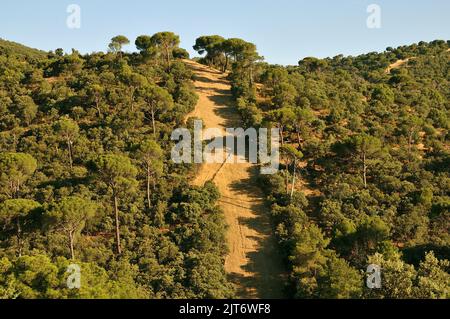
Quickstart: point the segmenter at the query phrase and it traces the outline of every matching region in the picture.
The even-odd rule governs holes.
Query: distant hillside
[[[15,42],[5,40],[0,38],[0,54],[3,55],[9,55],[12,53],[16,54],[14,55],[19,55],[26,58],[31,58],[36,59],[45,58],[46,56],[46,52],[37,49],[31,48]]]

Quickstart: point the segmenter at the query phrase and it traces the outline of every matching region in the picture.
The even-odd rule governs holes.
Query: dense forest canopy
[[[354,57],[338,56],[326,59],[306,58],[300,61],[298,66],[283,67],[259,62],[250,67],[245,63],[235,63],[230,74],[237,105],[248,126],[276,126],[282,131],[281,146],[284,168],[278,175],[260,177],[271,206],[274,225],[291,274],[291,294],[300,298],[353,298],[357,297],[412,298],[449,298],[449,238],[450,215],[449,142],[450,113],[449,42],[437,40],[430,43],[421,43]],[[383,288],[374,292],[363,288],[363,271],[369,262],[380,265],[384,275]]]
[[[215,185],[209,181],[204,187],[192,187],[189,182],[196,170],[195,166],[174,164],[170,159],[172,129],[186,125],[185,120],[197,103],[192,71],[182,61],[190,56],[179,44],[180,38],[171,31],[139,36],[135,41],[137,53],[123,52],[123,46],[132,42],[121,34],[110,40],[107,53],[43,52],[0,40],[0,298],[232,298],[235,294],[223,267],[228,248],[225,240],[226,224],[218,202],[220,195]],[[354,57],[305,58],[296,66],[270,65],[264,62],[255,45],[244,40],[213,35],[198,37],[194,49],[204,56],[200,61],[228,74],[238,109],[247,127],[279,127],[281,134],[282,170],[273,176],[260,176],[260,186],[264,189],[273,224],[289,275],[286,285],[287,296],[302,298],[450,298],[449,252],[450,162],[448,129],[450,125],[449,41],[423,42]],[[383,287],[373,291],[365,287],[365,270],[369,262],[383,267]],[[66,288],[67,268],[73,261],[81,266],[87,284],[76,290]]]
[[[0,298],[218,298],[231,297],[233,292],[225,277],[223,262],[227,250],[224,238],[225,226],[222,214],[216,203],[219,195],[214,185],[208,184],[201,188],[189,187],[188,180],[194,169],[186,166],[177,166],[170,162],[170,134],[174,127],[183,125],[184,118],[195,106],[197,98],[191,79],[193,75],[179,58],[186,58],[186,51],[178,47],[178,36],[168,32],[138,38],[150,39],[148,43],[139,47],[140,53],[123,53],[122,46],[130,41],[124,36],[114,37],[109,45],[109,52],[82,55],[75,50],[68,54],[59,49],[46,54],[7,42],[0,42],[0,269]],[[66,287],[67,269],[71,258],[82,264],[84,280],[90,283],[72,291]]]

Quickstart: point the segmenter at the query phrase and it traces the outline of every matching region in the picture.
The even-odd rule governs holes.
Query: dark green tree
[[[104,183],[105,183],[111,192],[113,205],[112,204],[115,216],[115,224],[116,244],[117,252],[120,256],[122,252],[120,236],[119,200],[125,194],[135,189],[137,182],[135,178],[137,174],[137,170],[128,157],[117,155],[103,155],[98,158],[96,163],[99,179]]]
[[[68,150],[69,164],[72,171],[73,168],[73,146],[75,141],[79,135],[79,127],[77,123],[71,119],[66,117],[61,119],[55,124],[55,128],[56,132],[60,135],[62,139],[66,144]]]
[[[15,234],[17,239],[17,252],[18,256],[22,256],[23,246],[23,240],[24,228],[26,225],[31,223],[31,214],[39,208],[41,207],[40,204],[32,200],[22,199],[9,199],[0,204],[0,221],[2,225],[3,230],[14,229]]]
[[[112,38],[110,43],[108,47],[111,52],[116,53],[121,53],[122,49],[122,48],[124,45],[128,45],[130,42],[128,38],[122,35],[119,35]]]
[[[21,189],[24,183],[33,175],[37,168],[37,162],[31,155],[23,153],[12,153],[6,152],[4,153],[0,153],[0,181],[7,196],[12,199],[19,198]]]
[[[64,197],[56,203],[52,204],[44,216],[48,225],[64,232],[68,237],[71,259],[75,260],[74,244],[77,236],[81,233],[85,226],[87,221],[89,221],[94,216],[96,208],[92,202],[79,197]]]

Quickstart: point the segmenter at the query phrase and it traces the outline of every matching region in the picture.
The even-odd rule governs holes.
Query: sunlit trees
[[[303,156],[303,154],[294,147],[290,145],[284,145],[281,149],[281,151],[282,155],[286,162],[286,172],[285,170],[286,178],[286,187],[287,193],[289,193],[289,189],[288,176],[289,166],[293,167],[291,186],[290,195],[291,199],[293,197],[295,189],[295,185],[297,174],[297,167],[300,160]]]
[[[261,59],[256,50],[256,45],[250,43],[238,38],[234,38],[226,39],[218,35],[212,35],[208,36],[202,36],[196,39],[196,42],[193,48],[201,55],[206,53],[206,61],[211,65],[220,68],[223,72],[227,71],[230,64],[230,58],[235,63],[239,63],[241,68],[248,71],[248,78],[251,86],[253,82],[253,64]]]
[[[154,36],[140,36],[135,42],[141,54],[124,52],[125,41],[115,38],[108,53],[81,54],[75,50],[66,55],[62,50],[48,53],[0,42],[0,298],[223,298],[234,297],[222,264],[227,254],[226,224],[220,208],[220,194],[212,182],[200,187],[189,186],[193,168],[187,165],[173,165],[165,155],[171,151],[170,132],[183,121],[197,102],[190,63],[175,59],[187,58],[187,53],[170,34]],[[236,107],[246,126],[283,129],[282,165],[287,169],[271,176],[260,176],[256,179],[265,193],[282,257],[287,266],[288,297],[319,298],[448,298],[448,261],[443,259],[449,242],[448,115],[448,42],[438,41],[391,49],[387,52],[319,59],[307,57],[297,66],[274,66],[262,62],[255,45],[241,39],[212,36],[198,40],[197,49],[207,56],[199,60],[228,74]],[[381,265],[382,289],[364,289],[364,272],[369,262]],[[75,258],[82,271],[81,289],[66,290],[67,266],[74,262],[62,256]],[[386,69],[399,58],[412,58],[408,62],[387,74]],[[301,177],[297,169],[302,152]],[[99,208],[94,216],[89,204]]]
[[[233,295],[233,288],[226,280],[226,275],[220,265],[224,262],[215,254],[210,253],[206,254],[200,254],[197,252],[193,252],[189,255],[186,263],[189,268],[187,279],[190,287],[192,287],[194,294],[200,298],[208,299],[215,298],[213,299],[231,298]]]
[[[360,165],[361,169],[364,188],[367,188],[367,178],[368,170],[369,166],[373,164],[374,160],[378,158],[382,152],[382,143],[380,139],[376,137],[366,134],[360,134],[348,138],[345,143],[337,146],[338,151],[343,155],[349,156],[356,157]]]
[[[127,85],[129,94],[129,102],[131,111],[134,112],[135,110],[135,104],[136,92],[137,92],[139,88],[145,87],[148,83],[147,79],[142,75],[138,73],[129,71],[131,72],[125,72],[122,74],[122,78],[125,84]]]
[[[23,246],[23,235],[25,231],[26,226],[31,223],[31,214],[38,209],[41,205],[33,200],[21,199],[9,199],[0,204],[0,222],[4,231],[12,228],[17,240],[17,252],[18,256],[22,256]]]
[[[302,108],[296,108],[295,111],[296,118],[294,123],[295,131],[295,132],[297,136],[297,142],[299,146],[302,145],[302,141],[306,139],[310,138],[311,128],[312,124],[316,118],[313,113],[310,109]]]
[[[142,88],[140,92],[141,96],[145,102],[147,107],[150,114],[153,132],[154,137],[156,138],[156,119],[159,114],[169,111],[173,106],[173,99],[171,95],[164,89],[154,85],[149,85]]]
[[[235,65],[238,69],[242,69],[243,76],[248,80],[248,85],[252,88],[254,84],[255,68],[255,64],[260,61],[264,59],[258,54],[256,45],[252,43],[243,41],[238,41],[234,45],[233,54],[235,58]]]
[[[122,50],[122,48],[124,45],[128,45],[130,42],[128,38],[122,35],[119,35],[112,38],[110,43],[108,47],[111,52],[116,53],[120,53]]]
[[[218,35],[213,35],[209,36],[202,36],[196,39],[196,43],[193,47],[198,53],[202,55],[206,52],[206,60],[212,65],[217,65],[220,61],[220,57],[222,53],[222,45],[225,40],[224,38]]]
[[[186,49],[180,48],[174,48],[172,51],[173,58],[178,59],[189,59],[190,56],[189,53]]]
[[[149,297],[148,291],[138,285],[123,278],[119,279],[103,268],[93,263],[89,263],[77,262],[82,273],[82,283],[79,289],[70,289],[67,285],[67,281],[71,273],[67,271],[69,266],[73,262],[62,257],[57,258],[53,261],[50,257],[43,254],[36,254],[29,256],[24,256],[12,260],[5,257],[0,259],[0,294],[4,293],[3,287],[9,288],[8,298],[35,299],[121,299],[128,298],[137,299]],[[122,269],[122,274],[125,275],[126,271]]]
[[[405,134],[407,138],[407,149],[409,154],[411,154],[412,147],[414,141],[417,141],[419,131],[423,124],[423,120],[419,117],[413,114],[407,113],[402,117],[402,125],[405,132]]]
[[[31,155],[23,153],[10,153],[6,152],[4,153],[0,153],[0,180],[4,192],[11,199],[19,198],[21,189],[23,185],[33,174],[37,168],[37,162]]]
[[[283,108],[274,110],[269,112],[267,115],[268,120],[276,124],[280,131],[281,143],[282,146],[284,146],[285,138],[285,134],[287,130],[291,127],[296,119],[296,116],[293,108],[289,107],[285,107]]]
[[[74,245],[76,238],[83,229],[87,221],[94,216],[95,211],[95,207],[93,203],[87,200],[77,197],[64,197],[58,202],[51,205],[44,217],[48,225],[64,232],[68,237],[71,259],[75,259]]]
[[[152,46],[152,41],[150,36],[146,35],[142,35],[138,37],[137,37],[135,41],[136,48],[142,53],[144,53],[149,50]]]
[[[225,58],[222,69],[222,72],[226,72],[228,70],[230,63],[230,59],[235,53],[236,48],[235,43],[235,39],[226,39],[228,40],[224,40],[219,44],[217,44],[218,49],[222,52]]]
[[[327,65],[326,61],[317,58],[311,57],[307,57],[300,61],[299,62],[299,66],[302,67],[303,67],[310,72],[314,72],[322,70],[323,68],[327,66]]]
[[[15,48],[4,50],[4,41],[0,39],[0,298],[166,298],[231,297],[233,293],[222,264],[226,253],[225,224],[222,211],[215,206],[220,195],[212,185],[197,190],[189,186],[190,166],[173,165],[164,155],[171,149],[170,132],[175,125],[180,125],[197,101],[191,68],[180,60],[189,56],[168,33],[136,38],[140,54],[124,52],[125,38],[112,38],[109,53],[80,54],[77,50],[67,54],[60,50],[48,53],[20,47],[20,55]],[[67,268],[74,260],[81,267],[82,283],[80,289],[67,289]],[[209,283],[201,278],[208,273],[213,274]]]
[[[276,84],[273,88],[273,90],[272,95],[273,93],[272,103],[275,109],[276,108],[291,107],[295,104],[295,100],[297,96],[297,91],[295,87],[291,84],[287,82],[283,82]]]
[[[230,78],[238,109],[246,120],[250,104],[264,114],[263,125],[276,126],[282,130],[281,160],[287,170],[262,181],[270,203],[283,253],[289,256],[305,256],[298,251],[297,239],[302,243],[310,241],[305,237],[293,236],[293,223],[299,229],[309,229],[309,224],[316,225],[330,243],[323,246],[320,262],[315,263],[316,269],[312,273],[296,267],[298,262],[305,259],[290,259],[292,282],[296,287],[297,296],[313,298],[358,298],[362,296],[381,298],[413,298],[418,292],[419,271],[407,263],[414,259],[416,265],[422,260],[442,282],[446,281],[441,264],[426,254],[426,249],[436,248],[436,254],[448,241],[445,209],[447,198],[445,191],[447,171],[443,169],[448,153],[444,148],[445,132],[436,140],[446,120],[442,89],[425,83],[439,83],[448,86],[445,69],[449,47],[422,43],[419,50],[414,46],[406,46],[383,53],[371,53],[356,57],[306,58],[299,62],[299,66],[276,66],[254,63],[253,67],[260,67],[262,71],[256,73],[256,81],[260,82],[257,91],[250,89],[248,71],[242,62],[234,62]],[[380,291],[362,292],[361,270],[375,260],[366,258],[379,252],[387,268],[388,287]],[[303,151],[305,165],[302,180],[310,205],[304,208],[298,191],[290,198],[285,187],[290,184],[288,169],[292,164],[286,148]],[[422,279],[425,298],[437,298],[445,295],[443,287],[430,278]],[[409,63],[399,67],[388,74],[386,70],[396,59],[414,57]],[[310,216],[311,220],[299,218],[293,207],[294,203],[301,206],[305,216]],[[233,55],[229,60],[238,60]]]
[[[164,58],[166,62],[168,67],[170,67],[171,61],[173,57],[173,50],[179,46],[180,40],[179,36],[171,32],[161,32],[154,34],[151,38],[151,43]]]
[[[55,124],[55,129],[58,134],[60,134],[61,138],[66,144],[68,151],[69,160],[70,168],[73,169],[73,146],[75,141],[79,135],[79,127],[77,123],[69,118],[63,118]]]
[[[381,246],[388,240],[390,232],[390,227],[378,216],[365,218],[357,228],[355,232],[348,235],[350,243],[347,257],[356,264],[363,266],[367,256],[379,251]]]
[[[112,199],[112,205],[115,217],[115,225],[116,243],[117,253],[121,255],[122,251],[120,237],[119,200],[128,192],[132,191],[136,186],[137,182],[135,178],[137,174],[137,170],[129,158],[119,155],[103,155],[98,158],[96,163],[98,172],[98,176],[101,181],[106,184],[111,193]]]
[[[93,83],[86,88],[87,94],[87,99],[92,103],[94,103],[96,109],[100,120],[103,116],[103,113],[101,108],[102,98],[103,100],[103,95],[105,91],[104,87],[101,85],[97,83]]]
[[[155,188],[155,179],[162,173],[163,169],[163,151],[159,145],[153,140],[145,140],[140,144],[138,157],[141,161],[146,173],[146,184],[147,202],[149,209],[152,207],[151,196],[151,184],[153,181],[153,188]]]
[[[317,277],[323,270],[326,264],[327,259],[325,249],[329,242],[329,240],[325,238],[321,230],[315,224],[305,225],[297,224],[291,236],[295,246],[293,248],[289,258],[293,265],[293,273],[296,279],[297,293],[296,297],[300,298],[304,298],[309,296],[313,296],[317,288]]]
[[[393,299],[404,299],[413,297],[414,289],[414,280],[416,276],[416,271],[412,265],[407,264],[401,260],[400,255],[398,254],[391,258],[386,258],[378,253],[368,258],[368,263],[380,266],[382,270],[382,284],[381,289],[372,289],[366,292],[370,298],[371,297]]]
[[[14,99],[14,104],[13,102],[15,112],[16,112],[18,118],[22,120],[24,124],[29,125],[33,121],[37,114],[38,108],[34,101],[31,97],[27,96],[16,96]]]
[[[366,135],[362,135],[352,138],[351,145],[356,153],[360,155],[362,163],[363,178],[364,186],[367,189],[367,170],[369,161],[373,158],[380,153],[382,146],[381,141],[377,138],[372,136]]]
[[[326,264],[318,279],[318,287],[316,297],[326,299],[352,299],[361,298],[363,291],[363,286],[364,282],[363,277],[359,271],[351,266],[342,258],[340,258],[332,254],[327,260]]]
[[[450,296],[450,275],[448,272],[448,267],[450,266],[450,262],[446,259],[438,260],[435,256],[433,252],[428,252],[425,256],[424,260],[421,262],[417,271],[417,286],[415,296],[416,297],[424,299],[448,299]]]

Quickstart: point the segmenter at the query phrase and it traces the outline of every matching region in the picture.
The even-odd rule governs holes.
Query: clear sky
[[[133,43],[137,35],[152,34],[161,31],[172,31],[180,35],[182,41],[181,45],[192,53],[192,46],[198,36],[209,34],[219,34],[225,37],[239,37],[257,44],[260,53],[269,63],[295,64],[305,56],[327,57],[339,54],[350,55],[383,50],[387,47],[439,39],[450,40],[450,0],[444,0],[256,0],[230,0],[226,1],[208,0],[129,0],[125,1],[105,0],[0,0],[0,37],[45,50],[53,50],[60,47],[69,52],[72,47],[82,52],[105,51],[110,38],[118,34],[126,35]],[[66,11],[69,4],[78,4],[81,9],[81,29],[69,29],[65,23],[69,15]],[[381,9],[381,29],[368,28],[366,22],[369,15],[366,8],[370,4],[378,4]],[[135,50],[131,44],[126,50]]]

